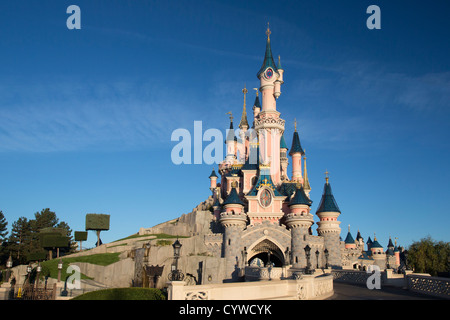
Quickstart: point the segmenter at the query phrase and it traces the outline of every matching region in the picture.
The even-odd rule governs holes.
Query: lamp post
[[[311,263],[310,261],[311,249],[308,244],[304,249],[306,257],[306,263],[305,274],[310,274],[311,272]]]
[[[7,270],[6,277],[6,281],[4,282],[8,282],[11,274],[11,270],[13,263],[11,255],[10,255],[6,263]]]
[[[324,252],[326,260],[325,268],[328,269],[328,264],[329,252],[326,248],[324,251]]]
[[[58,284],[61,280],[61,274],[63,266],[63,263],[61,257],[60,259],[57,267],[58,269],[58,282],[57,280]]]
[[[32,268],[30,263],[29,266],[28,264],[26,271],[27,269],[28,284],[32,285],[31,284],[31,280],[30,277],[31,279],[31,274]]]
[[[180,256],[180,250],[182,246],[178,239],[177,239],[172,246],[173,246],[174,257],[174,261],[171,267],[171,272],[170,272],[168,277],[170,281],[183,281],[184,277],[184,274],[179,270],[178,269],[178,260]]]
[[[248,253],[247,252],[246,247],[244,247],[244,250],[242,252],[244,267],[248,265],[247,258]]]
[[[36,297],[38,294],[39,279],[39,275],[42,269],[39,261],[37,268],[36,269],[36,276],[35,285],[34,296]]]

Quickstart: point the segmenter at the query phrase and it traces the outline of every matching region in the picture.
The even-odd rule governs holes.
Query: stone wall
[[[213,285],[186,286],[184,282],[169,282],[169,300],[238,300],[289,299],[301,300],[316,299],[324,299],[329,297],[334,294],[333,285],[333,279],[331,275],[313,276],[304,275],[301,279],[293,280],[278,280],[268,281],[246,282],[217,284]]]

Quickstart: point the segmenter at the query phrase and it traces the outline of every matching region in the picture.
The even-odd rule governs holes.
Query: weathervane
[[[231,111],[225,114],[231,115],[230,116],[230,120],[232,123],[233,119],[232,112]]]

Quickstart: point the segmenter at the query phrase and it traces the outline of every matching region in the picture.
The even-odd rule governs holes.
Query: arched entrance
[[[277,245],[268,239],[264,239],[256,245],[250,250],[249,255],[248,261],[249,265],[253,265],[262,267],[265,266],[282,267],[285,261],[284,254]]]

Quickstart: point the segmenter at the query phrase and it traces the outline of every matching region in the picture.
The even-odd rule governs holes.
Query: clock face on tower
[[[271,79],[273,75],[273,70],[270,68],[268,68],[265,73],[265,75],[267,79]]]
[[[260,204],[264,207],[268,207],[271,203],[271,193],[266,189],[265,189],[261,192],[260,197]]]

